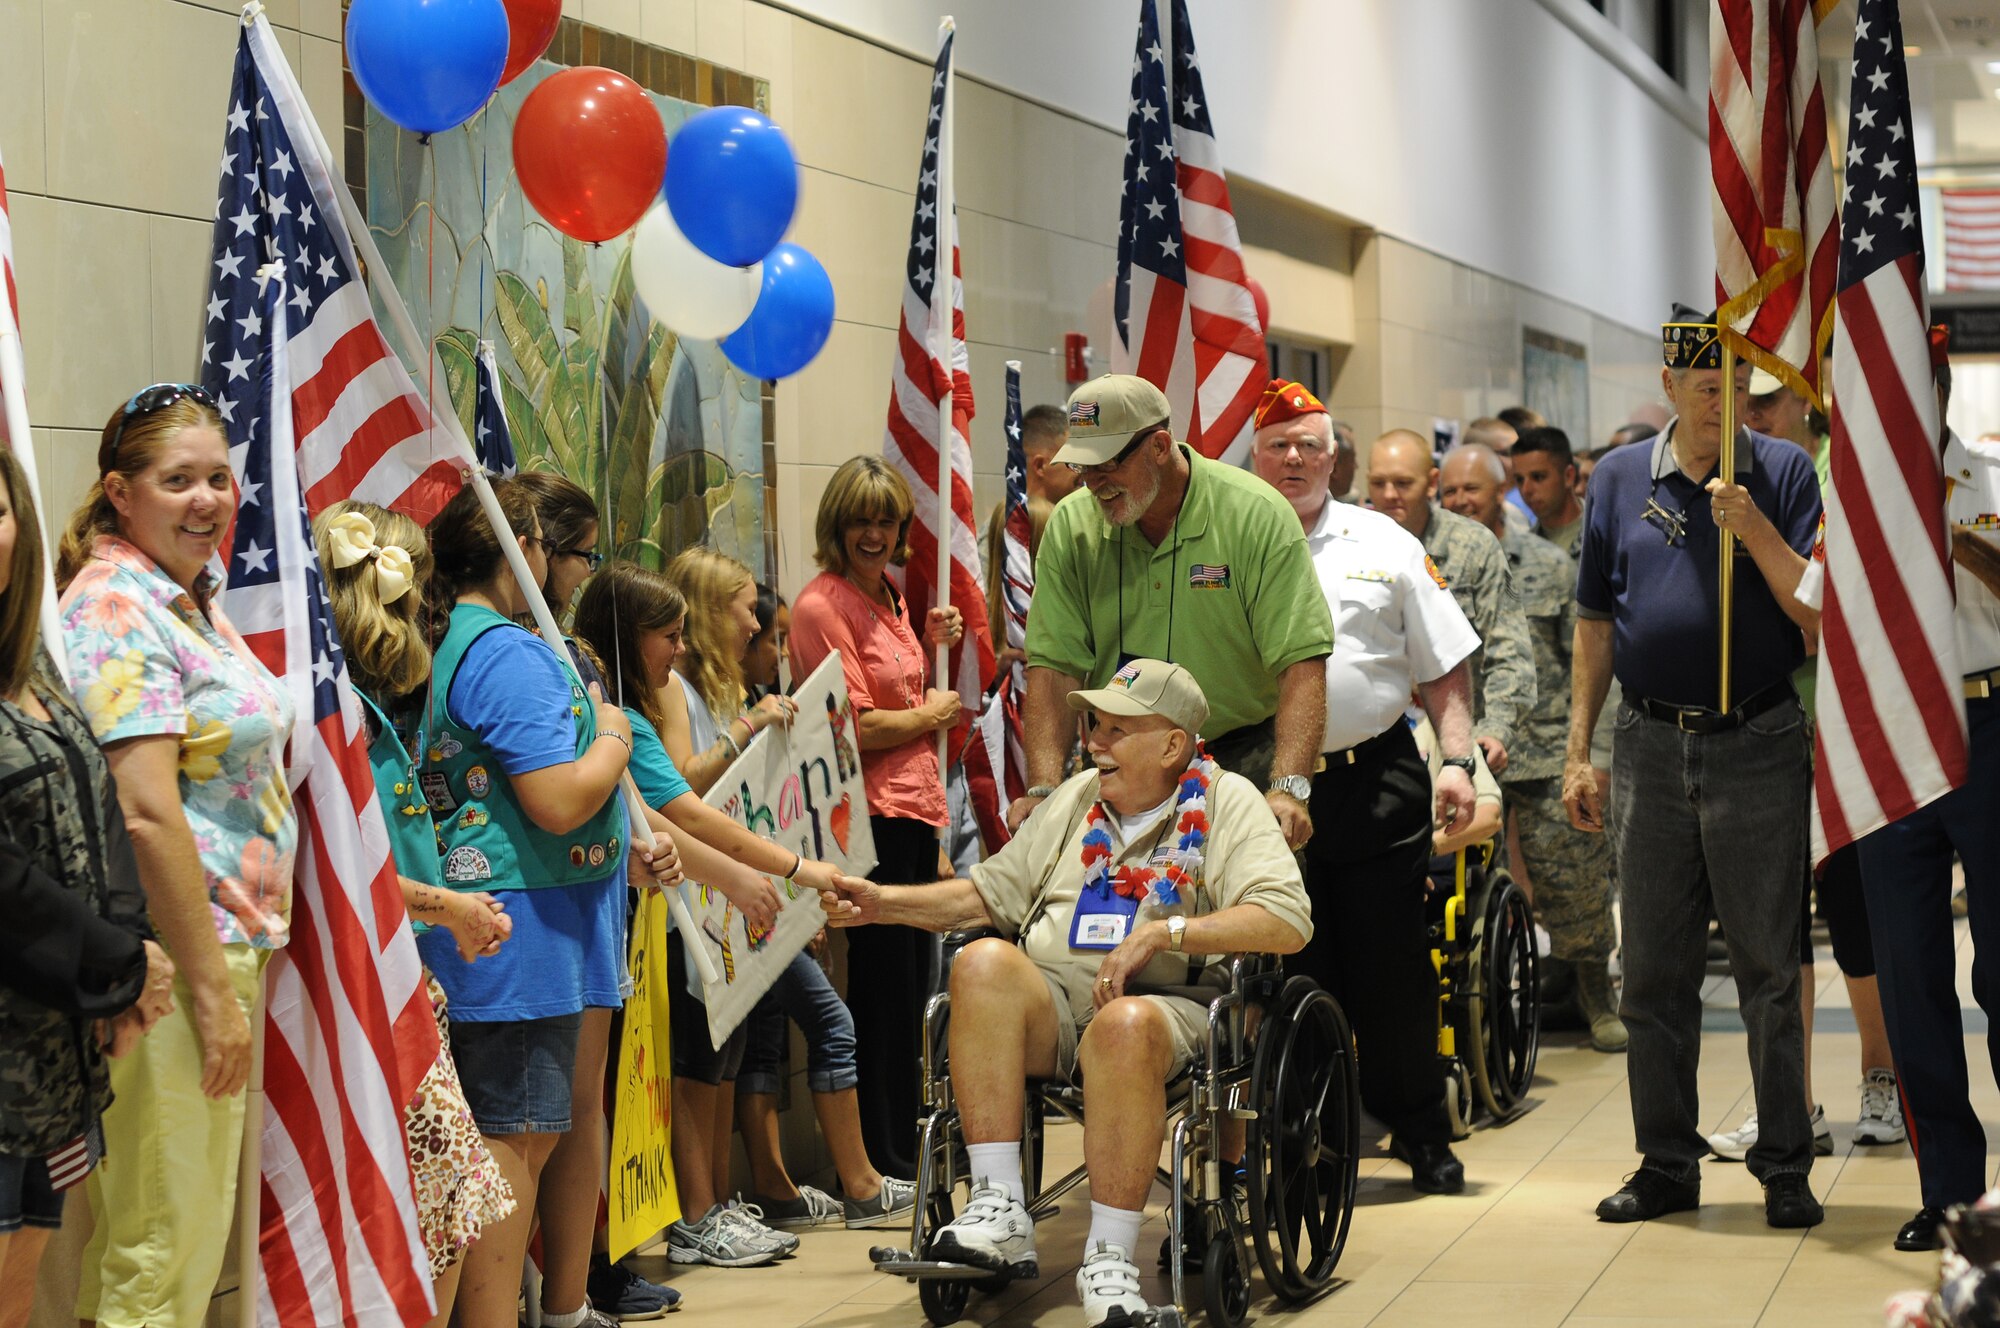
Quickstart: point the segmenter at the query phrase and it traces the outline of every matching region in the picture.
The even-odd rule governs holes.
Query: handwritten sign
[[[752,831],[808,858],[830,862],[850,875],[863,876],[877,865],[861,771],[857,724],[836,650],[793,692],[799,714],[789,729],[775,725],[763,729],[709,791],[705,801]],[[824,923],[819,899],[812,891],[781,881],[782,910],[770,931],[753,933],[721,892],[699,887],[691,904],[700,935],[687,940],[708,948],[720,980],[703,991],[713,1043],[719,1048]]]
[[[658,891],[642,891],[632,925],[628,968],[635,987],[625,1006],[619,1058],[608,1196],[610,1258],[617,1260],[681,1217],[670,1149],[669,991],[667,901]]]

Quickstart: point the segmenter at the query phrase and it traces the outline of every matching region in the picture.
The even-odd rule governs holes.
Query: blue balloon
[[[508,53],[509,25],[503,0],[352,0],[345,31],[349,66],[365,97],[393,123],[418,134],[431,134],[457,127],[483,108],[498,86]]]
[[[793,151],[783,131],[759,113],[738,107],[716,107],[690,117],[672,140],[664,184],[666,201],[680,230],[703,254],[734,268],[755,265],[772,252],[790,225],[798,199],[799,173]]]
[[[779,244],[763,262],[762,290],[746,323],[719,343],[728,360],[748,375],[762,379],[781,379],[796,373],[814,359],[829,337],[835,313],[834,287],[823,266],[810,252],[793,243]]]

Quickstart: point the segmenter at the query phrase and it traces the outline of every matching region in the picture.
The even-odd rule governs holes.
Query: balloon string
[[[481,207],[480,212],[481,228],[480,243],[481,255],[478,267],[479,317],[475,338],[476,342],[484,339],[486,285],[491,254],[487,242],[489,137],[487,133],[488,126],[482,113],[480,129],[481,161]],[[488,111],[493,103],[489,102]]]
[[[426,404],[432,430],[436,429],[435,386],[435,369],[437,357],[435,347],[437,318],[434,293],[435,261],[435,228],[437,180],[434,153],[426,136],[424,149],[432,183],[427,209],[426,260],[426,306],[429,331],[433,341],[426,346],[427,395]]]

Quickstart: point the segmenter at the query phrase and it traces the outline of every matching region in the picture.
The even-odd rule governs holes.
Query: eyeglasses
[[[1661,530],[1669,547],[1678,547],[1686,535],[1687,517],[1683,512],[1667,508],[1659,502],[1657,495],[1660,477],[1656,476],[1653,480],[1647,503],[1642,512],[1641,519]]]
[[[1065,462],[1069,469],[1078,474],[1107,474],[1124,463],[1139,446],[1166,426],[1161,423],[1141,430],[1109,461],[1098,463],[1085,463]]]
[[[1263,451],[1274,458],[1281,458],[1295,449],[1303,461],[1311,462],[1327,454],[1327,446],[1314,437],[1294,440],[1273,437],[1264,444]]]
[[[211,409],[216,406],[213,397],[200,385],[183,383],[159,383],[147,387],[132,396],[125,405],[118,425],[100,458],[100,471],[110,471],[124,429],[131,420],[156,412],[181,399],[189,399]]]
[[[565,549],[557,551],[552,549],[551,556],[565,556],[577,558],[584,560],[589,570],[595,572],[601,565],[604,557],[601,553],[591,550],[580,548]]]

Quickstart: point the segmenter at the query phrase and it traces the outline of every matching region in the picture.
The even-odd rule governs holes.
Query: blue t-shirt
[[[497,954],[467,964],[459,958],[451,933],[440,927],[419,938],[420,953],[449,997],[451,1018],[471,1023],[537,1019],[575,1013],[586,1007],[622,1007],[626,984],[625,865],[621,858],[602,881],[532,890],[509,890],[498,881],[488,887],[503,897],[514,932]],[[569,682],[548,647],[526,633],[493,630],[473,642],[453,680],[447,701],[452,717],[478,734],[510,777],[576,759]],[[619,835],[629,840],[629,825]]]
[[[650,808],[662,809],[679,797],[692,791],[665,750],[663,743],[652,723],[635,707],[628,706],[623,708],[631,723],[633,742],[629,768],[642,797]]]
[[[1578,554],[1577,615],[1614,622],[1613,673],[1628,695],[1680,706],[1715,708],[1718,704],[1719,616],[1719,534],[1705,487],[1714,470],[1698,484],[1682,472],[1673,458],[1669,432],[1650,442],[1619,447],[1601,460],[1593,473]],[[1737,544],[1731,701],[1734,705],[1787,678],[1805,658],[1802,631],[1781,608],[1753,559]],[[1822,508],[1812,457],[1797,446],[1745,430],[1738,446],[1738,480],[1789,545],[1802,556],[1810,556]],[[1683,517],[1683,533],[1670,541],[1664,520],[1645,516],[1650,501]]]

